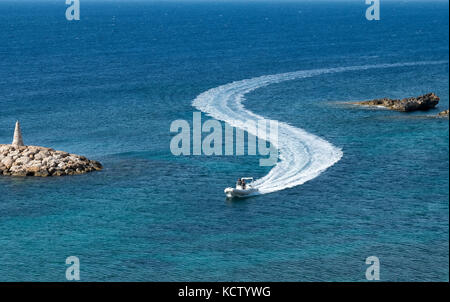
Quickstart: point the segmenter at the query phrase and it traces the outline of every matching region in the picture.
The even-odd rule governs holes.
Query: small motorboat
[[[258,192],[258,188],[254,188],[252,184],[254,180],[253,177],[243,177],[245,178],[240,178],[237,183],[235,188],[229,187],[224,190],[225,193],[228,198],[241,197],[246,197],[254,195]]]

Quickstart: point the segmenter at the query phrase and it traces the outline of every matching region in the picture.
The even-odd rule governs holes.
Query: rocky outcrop
[[[449,109],[446,110],[441,112],[436,115],[439,117],[447,117],[448,119],[449,115]]]
[[[63,151],[59,151],[49,148],[34,146],[0,145],[0,175],[25,176],[38,176],[43,177],[81,174],[102,169],[102,165],[96,161],[90,160],[83,156],[68,153]]]
[[[400,100],[396,99],[391,99],[387,98],[358,102],[352,103],[355,104],[369,106],[381,106],[385,107],[389,109],[404,112],[419,111],[425,111],[434,108],[439,102],[440,98],[433,93],[429,93],[418,97],[405,98]]]

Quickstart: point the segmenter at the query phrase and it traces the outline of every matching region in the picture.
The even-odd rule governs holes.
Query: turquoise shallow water
[[[341,160],[316,178],[300,186],[240,201],[226,201],[222,190],[244,174],[262,178],[271,168],[259,167],[257,156],[203,156],[175,157],[170,152],[170,123],[176,119],[192,120],[192,100],[201,92],[233,81],[291,71],[359,65],[427,61],[448,61],[448,2],[383,3],[381,22],[368,22],[364,17],[364,3],[164,3],[83,2],[81,21],[70,23],[64,19],[65,4],[48,2],[39,4],[0,2],[0,143],[10,143],[15,119],[21,120],[25,144],[50,146],[101,161],[105,170],[81,176],[43,179],[0,177],[0,281],[65,281],[65,258],[72,255],[80,257],[82,281],[365,281],[365,258],[372,255],[380,257],[382,281],[448,281],[448,240],[449,144],[448,120],[424,118],[422,113],[401,114],[396,112],[356,108],[344,102],[383,97],[402,98],[434,91],[441,99],[438,108],[426,114],[433,114],[448,108],[448,63],[345,72],[289,81],[260,88],[246,95],[245,107],[260,115],[283,121],[326,139],[344,152]]]

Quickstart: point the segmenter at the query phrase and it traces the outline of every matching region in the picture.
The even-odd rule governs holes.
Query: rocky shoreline
[[[366,101],[356,102],[352,102],[352,104],[367,106],[379,106],[386,107],[387,109],[404,112],[420,111],[424,111],[435,108],[435,107],[439,102],[440,98],[433,93],[429,93],[424,95],[416,97],[406,98],[400,100],[398,99],[388,99],[390,98],[377,99]]]

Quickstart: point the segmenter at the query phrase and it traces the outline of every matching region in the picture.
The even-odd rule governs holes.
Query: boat
[[[232,198],[237,197],[239,198],[246,197],[254,195],[258,193],[258,189],[252,186],[254,181],[253,177],[244,177],[239,179],[245,183],[244,185],[238,181],[235,188],[229,187],[224,190],[225,193],[228,198]]]

